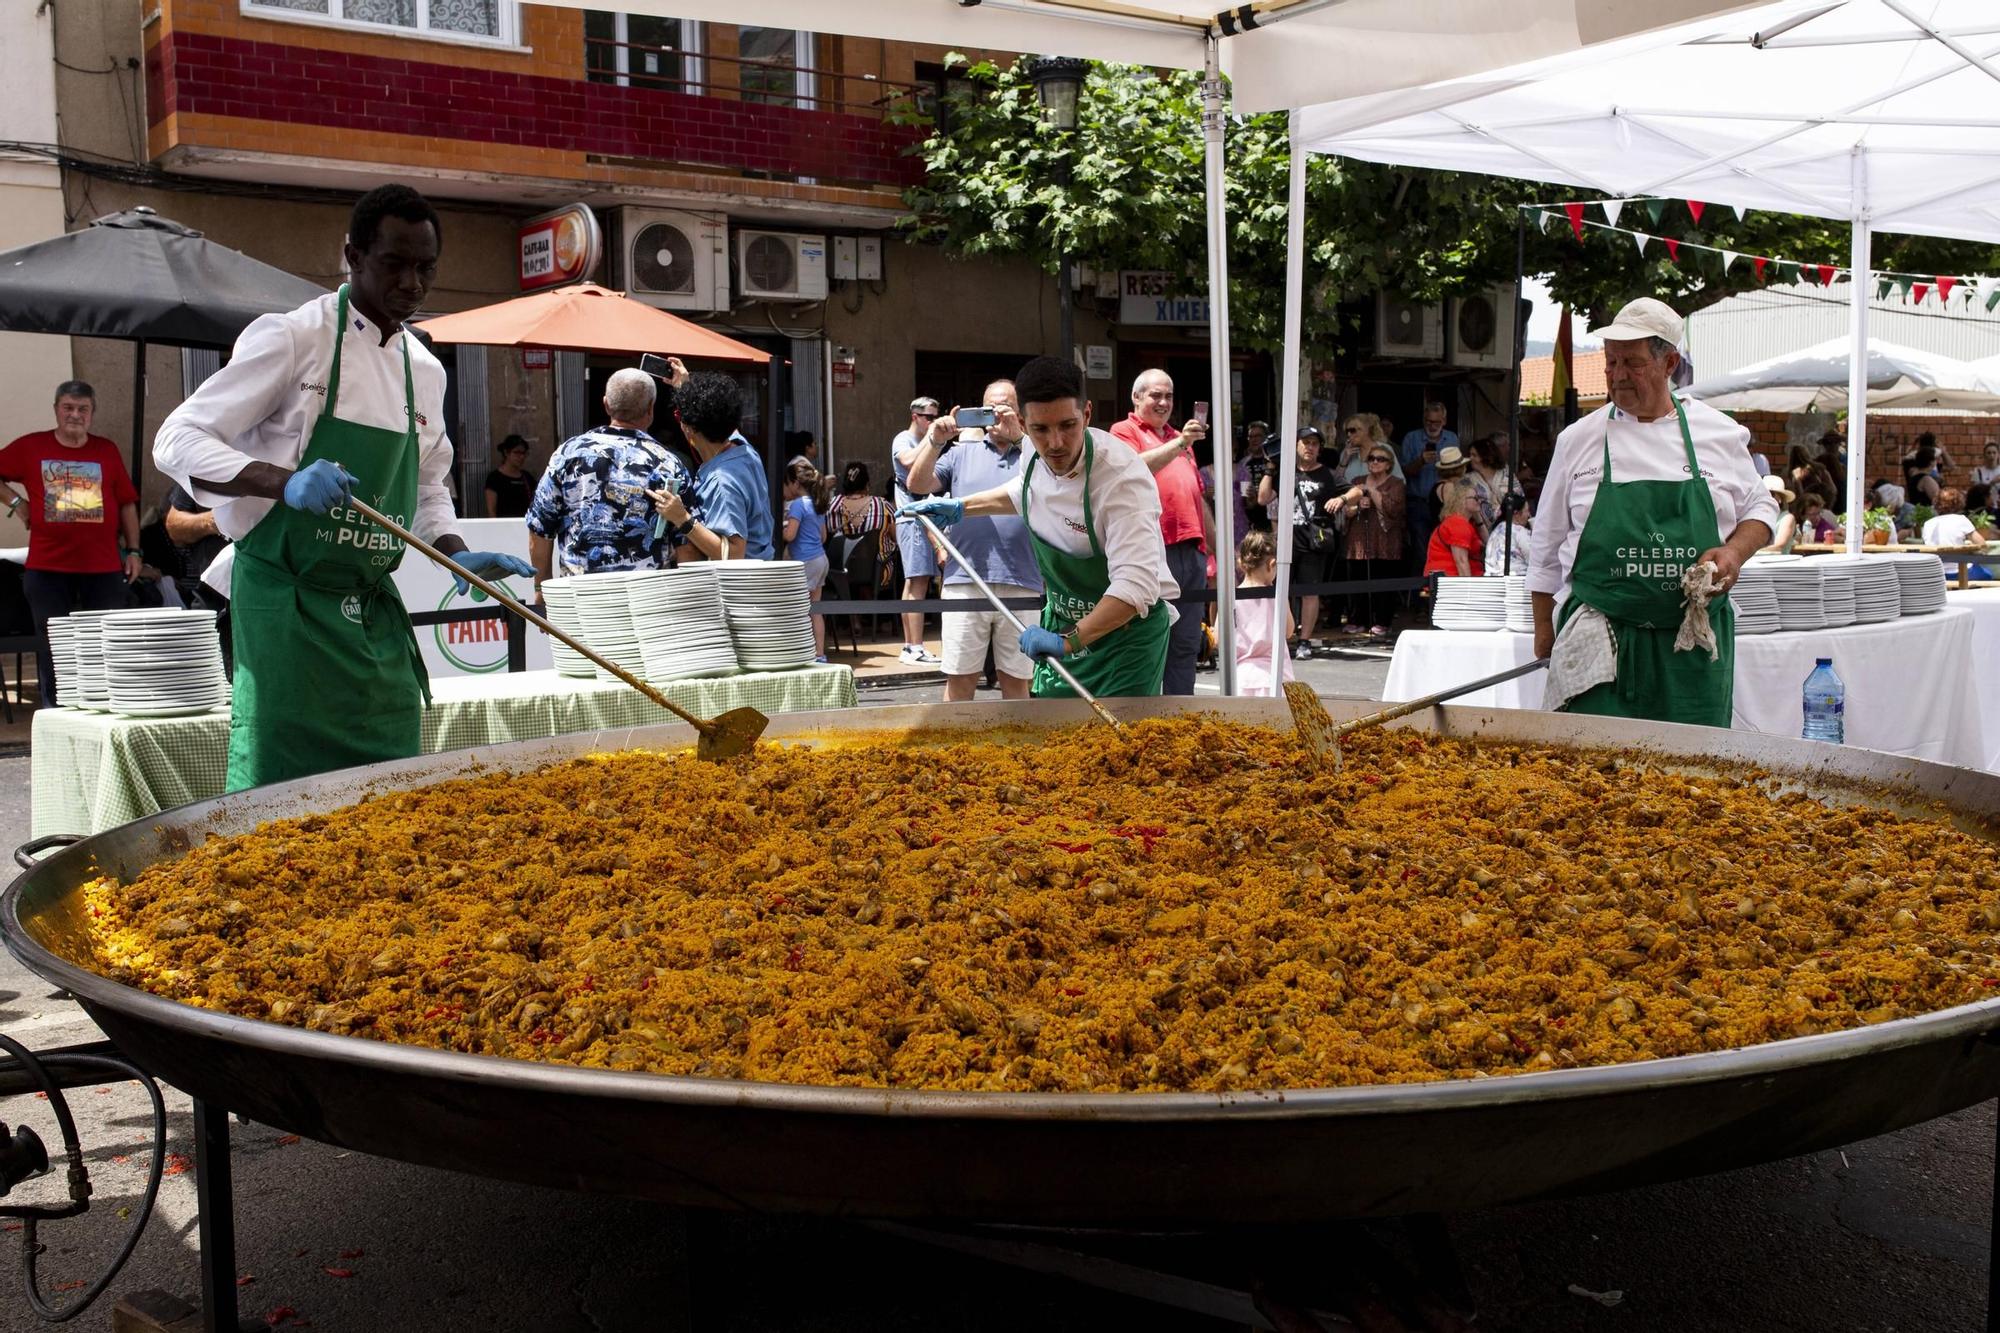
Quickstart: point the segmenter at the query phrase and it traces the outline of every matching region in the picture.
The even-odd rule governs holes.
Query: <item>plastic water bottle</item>
[[[1841,744],[1844,740],[1844,686],[1834,670],[1830,658],[1821,657],[1805,682],[1803,692],[1804,738]]]

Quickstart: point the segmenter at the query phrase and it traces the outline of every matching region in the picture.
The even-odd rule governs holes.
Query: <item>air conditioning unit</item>
[[[1515,294],[1512,285],[1504,285],[1452,300],[1449,305],[1447,360],[1450,365],[1470,368],[1509,369],[1514,359]]]
[[[735,235],[737,295],[745,299],[793,301],[823,301],[828,295],[827,245],[825,236],[752,230],[738,230]]]
[[[617,282],[633,297],[662,309],[695,311],[726,311],[730,306],[726,217],[685,211],[628,207],[618,210]]]
[[[1377,296],[1375,354],[1382,356],[1435,360],[1443,357],[1444,343],[1442,334],[1443,312],[1441,304],[1416,302],[1396,294],[1381,291]]]

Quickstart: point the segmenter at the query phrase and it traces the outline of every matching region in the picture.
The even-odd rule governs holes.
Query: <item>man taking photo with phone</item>
[[[1202,641],[1201,612],[1207,601],[1209,555],[1215,548],[1213,515],[1203,495],[1193,448],[1208,432],[1205,410],[1177,431],[1169,424],[1174,405],[1174,383],[1164,370],[1143,371],[1132,385],[1132,413],[1110,428],[1110,434],[1135,450],[1153,475],[1161,503],[1161,527],[1169,567],[1176,581],[1179,617],[1170,636],[1161,693],[1172,695],[1193,695],[1197,660]]]

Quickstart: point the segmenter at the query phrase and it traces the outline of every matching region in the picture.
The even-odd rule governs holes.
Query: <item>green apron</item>
[[[1641,481],[1613,484],[1607,419],[1600,486],[1579,539],[1571,577],[1571,594],[1561,616],[1564,624],[1582,606],[1594,607],[1610,621],[1617,647],[1617,679],[1594,687],[1564,705],[1569,712],[1725,727],[1732,723],[1734,646],[1733,608],[1727,596],[1713,599],[1707,608],[1719,652],[1713,662],[1704,650],[1674,651],[1673,644],[1684,610],[1683,576],[1697,556],[1722,544],[1713,498],[1701,476],[1683,406],[1674,402],[1687,458],[1688,481]]]
[[[402,557],[403,543],[345,507],[321,517],[279,503],[237,544],[230,602],[236,665],[226,789],[234,791],[345,767],[414,756],[421,751],[421,708],[428,700],[428,683],[411,624],[391,577]],[[407,423],[402,431],[362,425],[337,416],[342,345],[348,322],[348,287],[340,288],[333,357],[324,404],[298,468],[326,458],[340,463],[355,478],[354,491],[407,526],[416,505],[418,447],[407,331],[403,349]]]
[[[1087,432],[1084,457],[1083,515],[1091,549],[1089,556],[1067,554],[1039,538],[1027,522],[1031,480],[1040,457],[1031,455],[1024,473],[1022,515],[1044,583],[1045,601],[1040,626],[1064,636],[1102,600],[1110,583],[1109,565],[1095,531],[1090,502],[1091,473],[1094,460],[1094,440]],[[1160,695],[1170,633],[1169,603],[1160,598],[1142,617],[1136,617],[1087,647],[1085,654],[1064,658],[1064,664],[1085,688],[1101,698]],[[1031,684],[1033,697],[1074,697],[1074,690],[1045,662],[1037,660]]]

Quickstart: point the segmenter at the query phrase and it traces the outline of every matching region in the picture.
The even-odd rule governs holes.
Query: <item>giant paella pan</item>
[[[318,777],[190,806],[72,844],[15,880],[0,905],[9,948],[38,974],[72,992],[108,1036],[137,1062],[206,1103],[350,1149],[507,1179],[714,1206],[1059,1226],[1158,1227],[1289,1222],[1455,1209],[1688,1176],[1822,1148],[1921,1121],[2000,1094],[2000,997],[1833,1030],[1684,1055],[1417,1081],[1284,1088],[1231,1079],[1199,1091],[1002,1091],[832,1085],[590,1067],[372,1040],[178,1002],[106,976],[93,930],[92,882],[133,880],[213,839],[460,779],[533,770],[594,753],[686,747],[687,728],[660,727],[467,751]],[[1865,805],[1946,821],[1982,839],[2000,805],[2000,777],[1889,756],[1771,737],[1504,710],[1442,709],[1397,731],[1523,746],[1578,745],[1653,770],[1788,787],[1832,806]],[[900,735],[915,745],[975,734],[1029,744],[1044,730],[1087,722],[1084,705],[1038,703],[850,710],[778,718],[766,740],[816,748]],[[1127,719],[1168,718],[1186,710],[1274,730],[1290,724],[1282,705],[1260,700],[1149,700],[1117,705]]]

